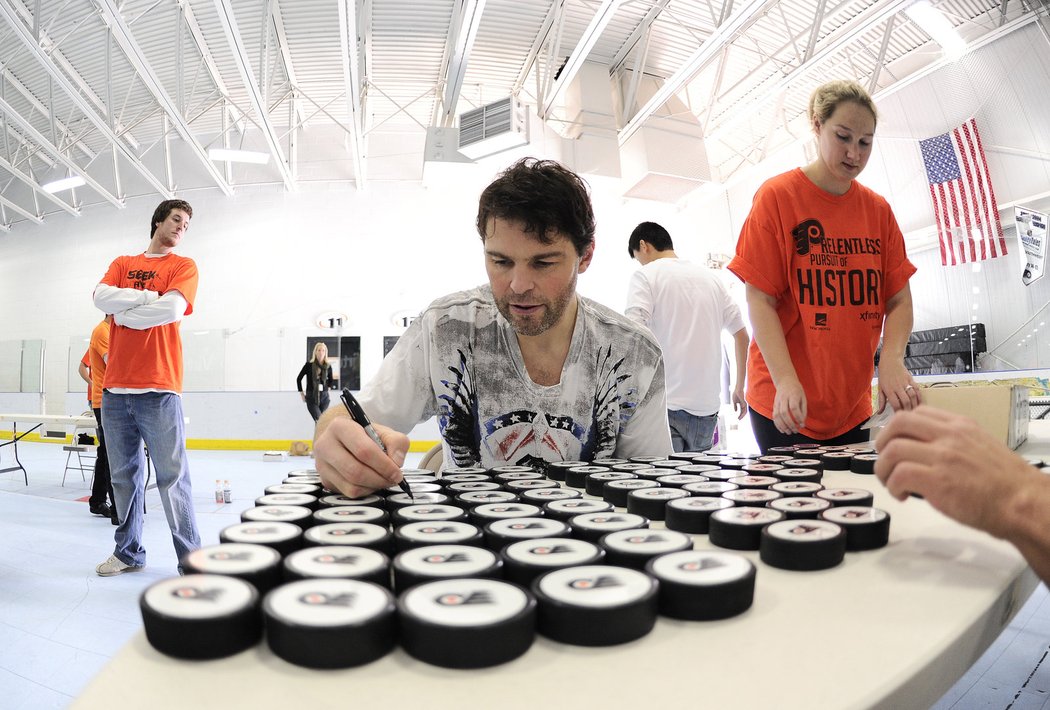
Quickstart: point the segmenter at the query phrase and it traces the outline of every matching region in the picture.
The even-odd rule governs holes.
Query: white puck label
[[[319,544],[362,545],[373,543],[383,539],[389,534],[386,528],[375,524],[367,523],[330,523],[332,524],[317,525],[308,529],[304,534],[304,538],[308,541]]]
[[[282,585],[266,596],[264,603],[266,609],[275,617],[310,626],[325,626],[361,623],[370,620],[391,606],[393,596],[377,585],[361,581],[337,579],[309,579]]]
[[[636,514],[628,513],[603,512],[582,514],[571,519],[573,526],[596,530],[621,530],[625,528],[637,528],[647,526],[648,520],[644,517]]]
[[[325,496],[319,500],[323,505],[336,506],[374,506],[381,505],[383,501],[382,497],[374,494],[359,498],[353,498],[343,495],[337,495]]]
[[[265,489],[266,493],[271,494],[308,494],[317,492],[319,489],[317,485],[298,483],[283,483],[270,486]]]
[[[494,553],[486,549],[463,545],[429,545],[401,552],[394,561],[397,565],[418,574],[437,576],[455,576],[462,577],[487,571],[495,564],[497,559]]]
[[[425,505],[407,506],[398,510],[398,515],[404,519],[417,521],[438,520],[461,515],[461,508],[449,505],[441,504],[439,505]]]
[[[740,525],[755,526],[761,526],[782,520],[783,513],[767,508],[745,507],[735,507],[716,511],[712,514],[712,518],[728,523]]]
[[[599,548],[594,544],[584,541],[566,538],[543,538],[541,539],[520,541],[507,546],[505,553],[509,558],[530,563],[534,565],[546,565],[563,567],[573,565],[579,565],[593,560],[599,552]]]
[[[491,503],[476,506],[472,511],[476,514],[483,517],[518,518],[534,517],[541,513],[541,509],[538,506],[530,504],[508,503]]]
[[[279,521],[300,520],[307,518],[311,515],[311,511],[307,508],[300,506],[258,506],[258,507],[246,509],[242,514],[245,519],[256,521]]]
[[[802,542],[813,542],[831,539],[842,535],[842,530],[839,525],[821,520],[786,520],[770,524],[765,530],[766,534],[782,540],[790,540]]]
[[[712,511],[722,509],[727,509],[733,507],[733,502],[725,498],[709,496],[694,496],[675,500],[668,502],[668,508],[673,508],[677,510],[702,511]]]
[[[388,559],[382,553],[366,548],[351,546],[327,546],[296,551],[285,558],[285,566],[312,577],[339,576],[358,576],[377,571],[386,567]]]
[[[235,524],[226,528],[222,531],[223,536],[230,542],[238,542],[260,544],[267,542],[275,542],[293,539],[301,534],[301,528],[290,523],[279,522],[267,523],[252,523]]]
[[[692,541],[690,537],[682,533],[670,530],[641,530],[630,529],[613,531],[603,537],[603,544],[608,548],[616,548],[646,554],[659,554],[665,552],[681,550],[686,545],[691,547]]]
[[[740,579],[748,575],[753,568],[752,562],[741,556],[715,551],[679,551],[653,558],[652,571],[658,578],[681,584],[696,585],[720,585]]]
[[[636,570],[619,567],[599,565],[590,565],[565,568],[547,573],[539,579],[538,586],[541,592],[551,598],[581,606],[587,606],[601,608],[617,606],[639,599],[650,593],[655,583],[651,577]]]
[[[611,505],[605,502],[586,499],[568,499],[553,501],[547,504],[548,509],[557,512],[576,514],[604,511],[613,509]]]
[[[488,530],[497,535],[515,537],[538,537],[557,536],[566,532],[568,528],[563,522],[544,518],[513,518],[511,519],[503,519],[495,521],[488,526]]]
[[[321,510],[314,513],[314,519],[328,523],[345,522],[368,522],[384,518],[385,512],[380,509],[369,506],[336,506],[331,508]]]
[[[516,616],[526,609],[530,600],[524,591],[508,583],[486,579],[449,579],[421,584],[413,587],[401,596],[401,603],[407,612],[419,618],[442,625],[460,627],[485,626]]]
[[[406,506],[426,504],[441,504],[446,502],[448,498],[444,494],[432,492],[421,492],[412,496],[404,493],[400,493],[389,496],[386,500],[393,505],[402,506]]]
[[[437,544],[457,541],[472,537],[478,533],[478,528],[473,525],[458,521],[445,521],[441,522],[416,522],[405,524],[398,529],[398,533],[401,537],[414,540],[425,540],[432,544]]]
[[[277,493],[262,496],[256,500],[256,504],[264,506],[269,505],[275,505],[308,506],[316,503],[316,498],[307,494],[289,493]]]
[[[144,594],[145,601],[148,607],[162,615],[186,619],[202,619],[222,616],[242,610],[251,603],[254,589],[250,584],[239,579],[217,575],[193,574],[161,581],[148,588]]]
[[[280,554],[274,549],[260,545],[243,543],[223,543],[218,545],[201,548],[190,553],[186,559],[188,566],[203,573],[236,575],[255,571],[280,561]]]
[[[669,500],[679,498],[688,497],[690,493],[682,489],[657,487],[659,488],[649,488],[632,491],[629,495],[637,499],[650,500]]]
[[[823,513],[824,519],[840,524],[849,525],[868,524],[882,522],[888,517],[887,513],[881,509],[862,506],[843,506],[829,509]]]

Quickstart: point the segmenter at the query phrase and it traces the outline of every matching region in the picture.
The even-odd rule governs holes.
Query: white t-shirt
[[[632,275],[629,285],[626,312],[627,316],[650,329],[660,344],[663,352],[666,371],[668,408],[674,410],[683,410],[699,417],[717,413],[720,406],[720,375],[722,367],[722,353],[721,330],[733,334],[745,327],[739,308],[715,273],[706,267],[676,258],[658,258],[642,267]]]
[[[528,376],[513,328],[497,311],[490,288],[485,286],[436,299],[407,329],[383,363],[375,378],[362,390],[361,404],[374,421],[404,432],[435,414],[442,434],[445,466],[529,464],[554,461],[669,454],[672,450],[666,415],[663,366],[658,344],[651,334],[615,311],[583,297],[578,297],[577,317],[567,358],[557,386],[539,386]]]

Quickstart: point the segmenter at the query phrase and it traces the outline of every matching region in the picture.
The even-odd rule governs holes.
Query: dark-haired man
[[[183,364],[179,324],[183,317],[192,313],[198,282],[198,270],[193,260],[174,253],[193,217],[191,205],[181,200],[166,200],[157,207],[150,222],[150,244],[144,253],[116,258],[94,291],[94,304],[105,313],[113,314],[108,361],[104,383],[102,414],[118,518],[114,554],[95,568],[100,577],[141,570],[146,565],[142,534],[145,475],[144,442],[156,469],[157,485],[178,559],[201,546],[195,518],[185,447],[184,421],[181,400]]]
[[[725,331],[734,337],[736,376],[729,398],[741,419],[748,410],[743,396],[749,338],[739,309],[716,274],[704,266],[678,258],[670,235],[665,228],[655,222],[642,222],[635,228],[629,238],[628,253],[643,266],[630,279],[625,315],[651,329],[662,347],[666,367],[668,416],[673,447],[677,451],[702,451],[711,448],[720,404],[722,361],[721,332]]]
[[[665,455],[671,451],[665,411],[663,363],[654,337],[618,313],[576,294],[577,276],[588,268],[593,258],[595,223],[587,187],[579,177],[556,162],[523,159],[504,171],[481,194],[476,224],[484,250],[489,285],[437,299],[411,324],[360,397],[362,406],[375,422],[389,454],[384,454],[340,408],[332,408],[319,420],[315,445],[317,468],[327,486],[354,496],[398,482],[409,441],[403,433],[432,416],[437,415],[446,466],[521,464],[543,467],[544,462],[644,455]]]

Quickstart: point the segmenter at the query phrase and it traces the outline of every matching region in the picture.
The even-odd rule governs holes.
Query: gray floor
[[[28,487],[18,472],[0,474],[0,624],[0,707],[8,710],[64,708],[141,626],[137,597],[148,584],[176,574],[176,560],[157,493],[149,491],[145,535],[148,560],[145,571],[111,578],[96,577],[94,567],[112,551],[112,527],[107,519],[90,516],[84,499],[90,491],[78,472],[70,472],[65,486],[60,485],[65,456],[60,446],[49,444],[20,444],[19,455],[29,472]],[[1045,587],[1040,585],[1009,627],[957,684],[934,706],[937,710],[981,708],[1031,710],[1050,707],[1050,662],[1046,658],[1050,642],[1050,605]],[[313,466],[310,458],[292,458],[276,462],[263,461],[260,452],[190,451],[196,509],[203,542],[216,544],[220,529],[238,521],[238,515],[269,484],[279,482],[289,471]],[[233,504],[221,505],[214,502],[215,479],[231,481]],[[10,446],[0,449],[0,468],[11,464]],[[140,704],[114,695],[114,708]]]

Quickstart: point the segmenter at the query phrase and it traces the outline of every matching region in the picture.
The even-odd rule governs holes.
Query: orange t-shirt
[[[89,348],[86,355],[91,377],[90,399],[92,407],[96,409],[101,408],[103,384],[107,366],[105,357],[109,350],[110,324],[104,319],[92,331]]]
[[[854,181],[845,195],[837,196],[818,188],[799,168],[769,179],[757,190],[750,213],[742,227],[734,258],[726,267],[746,283],[777,299],[776,308],[791,358],[807,399],[807,420],[800,432],[813,439],[830,439],[852,429],[871,415],[871,381],[874,371],[873,359],[883,327],[886,301],[903,289],[916,269],[907,258],[902,234],[886,199]],[[761,415],[772,419],[775,387],[756,341],[752,340],[749,351],[746,402]]]
[[[113,323],[110,335],[110,352],[103,387],[167,391],[181,393],[183,374],[182,346],[179,331],[180,320],[172,323],[138,330]],[[156,291],[162,295],[171,290],[178,290],[187,302],[186,315],[191,314],[198,284],[198,271],[193,259],[170,253],[160,257],[148,257],[144,254],[119,257],[112,262],[101,282],[114,287]]]

